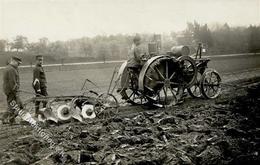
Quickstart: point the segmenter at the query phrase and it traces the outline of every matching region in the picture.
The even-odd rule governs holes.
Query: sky
[[[51,41],[60,40],[66,40],[84,37],[92,37],[97,35],[124,34],[147,33],[168,33],[172,31],[180,31],[185,29],[187,22],[192,22],[195,20],[201,24],[227,23],[231,26],[247,26],[251,24],[256,25],[260,25],[260,0],[0,0],[0,39],[6,39],[11,40],[17,35],[24,35],[31,41],[37,41],[39,38],[46,37]]]

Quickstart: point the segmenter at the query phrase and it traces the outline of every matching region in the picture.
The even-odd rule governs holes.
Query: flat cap
[[[16,56],[12,56],[12,59],[16,61],[21,64],[22,62],[21,58],[20,58]]]
[[[37,58],[42,58],[44,56],[39,54],[35,56],[37,60]]]
[[[141,36],[138,34],[136,34],[133,39],[134,42],[141,41]]]

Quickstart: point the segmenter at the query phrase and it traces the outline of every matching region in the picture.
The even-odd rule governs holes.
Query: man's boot
[[[4,112],[4,115],[3,113],[1,120],[3,125],[4,124],[9,124],[9,118],[8,120],[9,116],[9,112]]]
[[[9,113],[9,118],[8,118],[10,126],[11,125],[15,125],[16,124],[16,120],[15,119],[18,115],[18,113],[14,111],[13,111]]]
[[[35,118],[38,118],[39,112],[39,107],[36,107],[35,110]]]

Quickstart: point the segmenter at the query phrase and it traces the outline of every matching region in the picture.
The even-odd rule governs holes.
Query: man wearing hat
[[[141,60],[142,54],[143,53],[141,47],[140,48],[141,42],[141,37],[137,34],[133,39],[133,43],[129,53],[128,56],[127,66],[134,69],[136,68],[140,68],[141,64]]]
[[[17,115],[17,111],[16,113],[13,104],[12,104],[14,100],[21,110],[23,107],[22,103],[18,94],[19,86],[20,88],[20,83],[18,67],[22,62],[20,58],[15,56],[11,58],[9,63],[6,67],[4,71],[3,78],[3,89],[5,94],[7,98],[7,102],[8,108],[7,110],[2,117],[2,120],[3,124],[7,124],[8,123],[13,124]]]
[[[47,84],[45,72],[42,66],[43,62],[43,56],[41,55],[37,55],[36,58],[36,63],[35,67],[33,71],[33,81],[32,85],[35,91],[36,95],[36,97],[42,96],[46,96],[48,95],[47,90]],[[39,113],[39,110],[41,101],[36,101],[35,104],[35,117],[38,117]],[[47,103],[46,101],[42,101],[44,109],[45,108]]]
[[[141,39],[140,35],[136,34],[133,39],[133,43],[130,50],[128,54],[127,67],[128,72],[129,70],[129,74],[131,74],[136,75],[133,77],[138,77],[140,71],[142,59],[143,51],[141,47]],[[120,92],[122,96],[124,92],[127,89],[128,83],[124,83],[124,85],[123,89],[120,89],[119,92]],[[130,80],[135,83],[131,84],[133,85],[133,88],[137,88],[137,84],[138,80],[133,80],[133,78]],[[122,99],[126,100],[129,97],[123,96]],[[129,82],[128,78],[125,79],[125,82]]]
[[[198,55],[200,59],[201,58],[203,45],[200,41],[198,44],[198,48],[197,49],[195,59],[196,57],[196,60]]]

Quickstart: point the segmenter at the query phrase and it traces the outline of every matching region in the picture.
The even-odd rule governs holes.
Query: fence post
[[[60,72],[62,70],[64,63],[64,59],[61,59]]]

